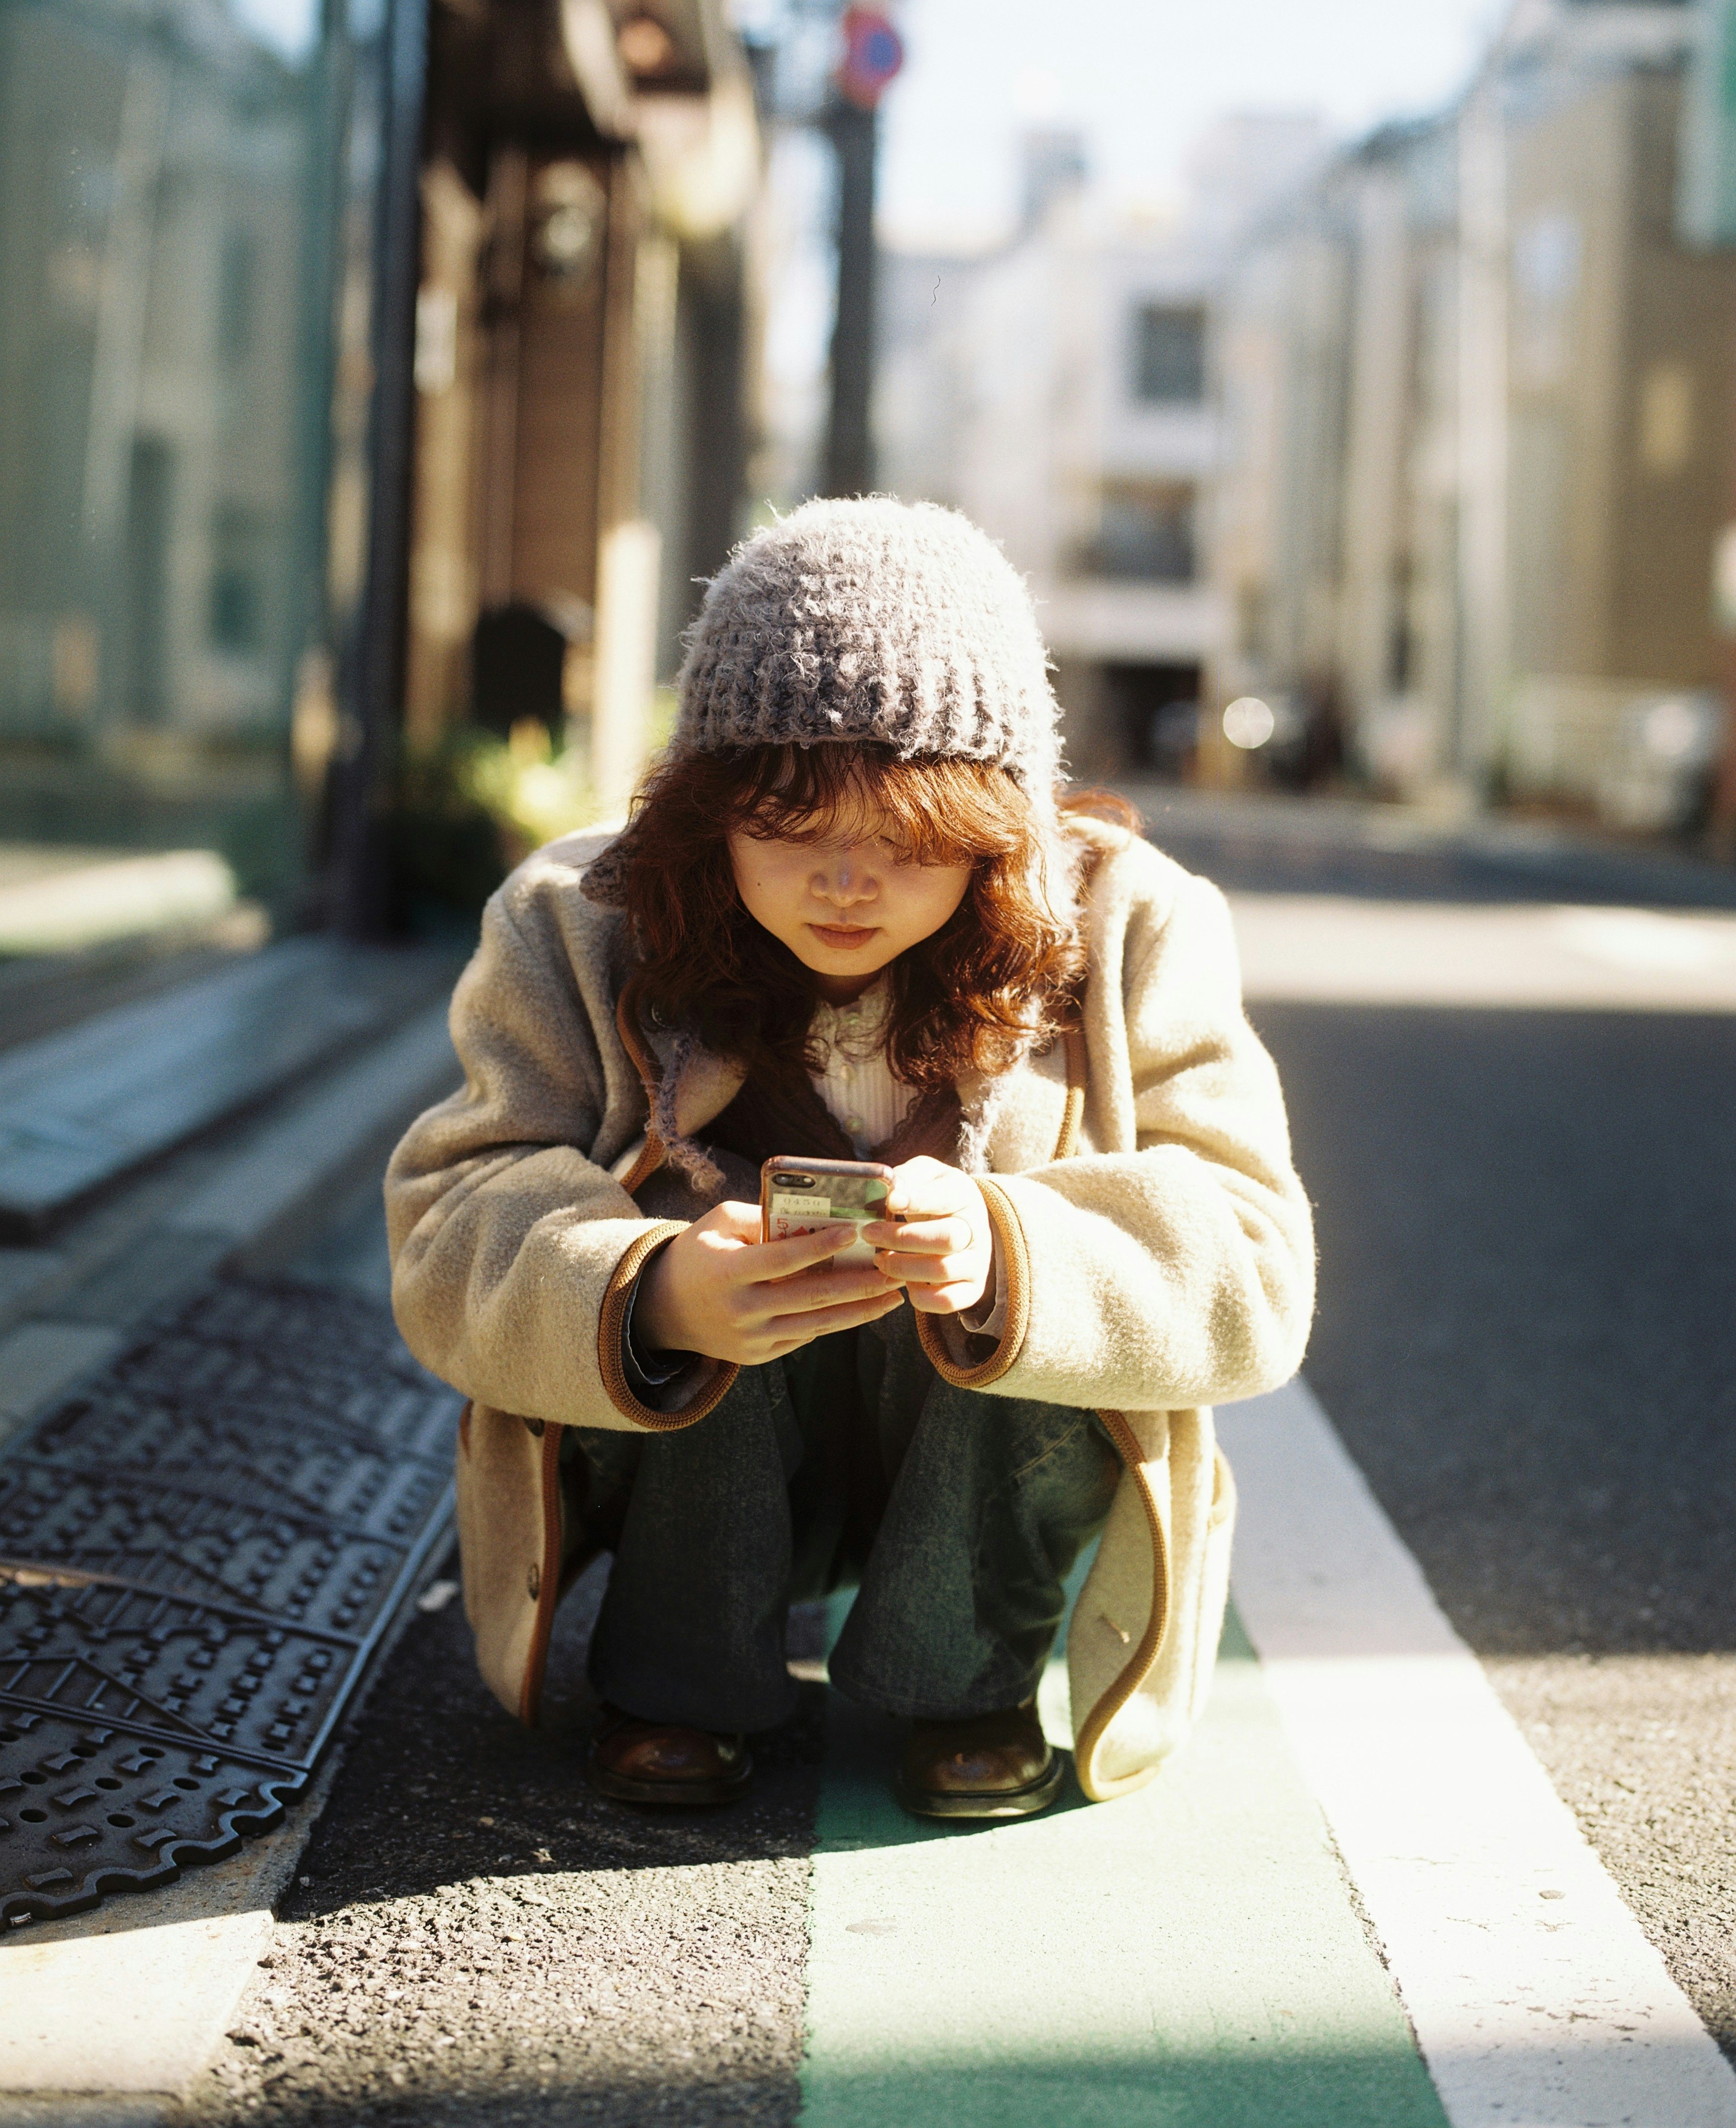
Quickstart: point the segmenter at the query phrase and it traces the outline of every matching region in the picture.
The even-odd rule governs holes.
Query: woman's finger
[[[780,1318],[809,1314],[817,1310],[857,1301],[883,1299],[891,1288],[884,1273],[874,1264],[857,1264],[832,1269],[812,1269],[787,1279],[758,1281],[739,1296],[736,1304],[740,1322],[759,1326]]]
[[[830,1258],[856,1238],[857,1229],[853,1223],[836,1223],[815,1232],[761,1244],[742,1256],[741,1267],[752,1284],[789,1278]]]
[[[973,1280],[979,1288],[984,1277],[980,1261],[965,1252],[953,1252],[944,1255],[888,1252],[876,1255],[876,1266],[887,1277],[901,1284],[932,1287]]]
[[[759,1337],[774,1342],[787,1339],[792,1341],[790,1348],[833,1332],[859,1327],[889,1313],[904,1302],[903,1291],[894,1288],[880,1295],[857,1299],[809,1312],[772,1318],[759,1328]]]
[[[965,1281],[938,1287],[913,1284],[907,1290],[910,1305],[919,1312],[933,1314],[958,1314],[976,1304],[983,1296],[979,1283]]]
[[[888,1196],[885,1209],[888,1220],[899,1223],[959,1215],[969,1209],[974,1195],[963,1176],[947,1176],[941,1185]]]
[[[885,1221],[872,1223],[862,1228],[863,1238],[875,1249],[929,1254],[954,1253],[972,1249],[982,1241],[967,1216],[956,1214],[915,1223]]]
[[[932,1212],[944,1214],[956,1211],[969,1204],[975,1186],[963,1171],[926,1156],[921,1156],[897,1167],[886,1200],[887,1212],[894,1218]]]

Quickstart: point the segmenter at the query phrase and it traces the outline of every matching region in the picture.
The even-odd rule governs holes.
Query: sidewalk
[[[0,2119],[153,2120],[207,2056],[272,1928],[270,1912],[338,1764],[335,1754],[283,1831],[243,1843],[236,1836],[283,1815],[277,1798],[305,1784],[286,1769],[339,1681],[330,1651],[361,1642],[304,1571],[314,1532],[297,1488],[339,1479],[347,1451],[330,1395],[339,1353],[286,1347],[282,1328],[324,1304],[262,1300],[249,1276],[274,1274],[356,1196],[377,1203],[379,1161],[403,1123],[456,1077],[443,1021],[448,962],[423,953],[367,955],[309,940],[257,955],[157,999],[119,1006],[0,1059],[0,1195],[31,1237],[0,1249]],[[122,1878],[173,1879],[187,1838],[230,1859],[64,1920],[28,1920],[31,1902],[77,1900],[94,1855],[112,1852]],[[349,1560],[402,1556],[411,1585],[422,1574],[413,1555],[363,1534],[363,1503],[352,1496]],[[334,1321],[391,1329],[375,1278],[371,1295],[324,1307]],[[296,1699],[296,1646],[315,1651],[312,1691]],[[247,1699],[275,1662],[290,1698]],[[221,1820],[201,1818],[205,1789],[240,1777],[211,1804]],[[307,1627],[278,1630],[268,1613],[285,1604]],[[263,1369],[248,1356],[254,1318],[267,1343]],[[443,1489],[449,1450],[441,1447],[434,1491]],[[239,1452],[239,1487],[221,1475]],[[396,1630],[392,1600],[378,1631]]]

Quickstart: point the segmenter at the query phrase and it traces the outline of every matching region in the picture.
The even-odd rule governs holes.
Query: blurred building
[[[1031,581],[1057,668],[1070,764],[1087,776],[1140,767],[1179,774],[1193,757],[1202,677],[1228,640],[1228,609],[1205,563],[1206,499],[1218,456],[1218,420],[1209,387],[1214,292],[1238,233],[1276,188],[1321,152],[1317,121],[1285,116],[1230,120],[1201,145],[1189,209],[1171,224],[1141,226],[1105,216],[1089,197],[1083,140],[1072,132],[1042,131],[1026,141],[1022,222],[1009,244],[990,255],[962,259],[894,254],[885,261],[878,430],[883,480],[898,493],[951,502],[985,525]]]
[[[584,751],[600,803],[620,801],[649,742],[653,683],[671,669],[696,572],[715,565],[737,529],[752,323],[743,233],[761,167],[752,79],[717,0],[17,0],[0,13],[0,839],[142,847],[211,846],[285,917],[326,909],[365,928],[387,919],[386,832],[402,748],[429,749],[456,723],[565,722]]]
[[[1710,576],[1718,531],[1730,513],[1736,259],[1679,240],[1675,216],[1684,74],[1693,49],[1693,11],[1668,1],[1520,0],[1459,106],[1435,121],[1385,129],[1338,158],[1243,246],[1220,299],[1217,354],[1225,443],[1215,501],[1212,572],[1235,625],[1212,682],[1215,701],[1257,693],[1321,757],[1343,748],[1378,784],[1400,793],[1506,794],[1589,808],[1633,827],[1678,824],[1702,798],[1721,723]]]

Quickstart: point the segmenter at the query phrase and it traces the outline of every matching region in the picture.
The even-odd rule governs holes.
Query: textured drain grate
[[[450,1521],[451,1449],[460,1400],[410,1358],[382,1305],[331,1288],[222,1280],[206,1288],[154,1327],[103,1373],[48,1413],[0,1467],[0,1917],[14,1922],[82,1911],[107,1893],[170,1882],[187,1861],[216,1860],[274,1823],[309,1778],[372,1652]]]

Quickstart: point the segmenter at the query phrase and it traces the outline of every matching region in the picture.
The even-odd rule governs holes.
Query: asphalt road
[[[786,2123],[796,2116],[809,1866],[820,1753],[819,1685],[805,1685],[797,1720],[757,1748],[758,1768],[752,1800],[728,1812],[668,1817],[621,1808],[590,1793],[581,1768],[593,1708],[580,1666],[600,1588],[594,1577],[570,1596],[557,1627],[543,1727],[528,1733],[501,1710],[477,1680],[460,1603],[414,1620],[354,1728],[344,1765],[282,1911],[274,1951],[240,2009],[225,2050],[191,2096],[187,2122],[459,2123],[471,2128],[545,2128],[545,2124]]]
[[[1283,1073],[1299,1166],[1317,1210],[1321,1300],[1305,1372],[1461,1634],[1477,1652],[1544,1765],[1710,2030],[1736,2061],[1736,1014],[1629,1011],[1455,1008],[1253,1001],[1250,1011]],[[1649,851],[1601,848],[1540,829],[1500,826],[1456,833],[1331,810],[1238,808],[1222,818],[1193,799],[1138,792],[1160,843],[1231,891],[1323,893],[1466,905],[1536,902],[1717,910],[1736,905],[1736,875]]]
[[[1476,1651],[1682,1986],[1728,2051],[1736,2051],[1736,1844],[1730,1809],[1736,1741],[1736,1019],[1633,1013],[1440,1011],[1283,1005],[1255,1009],[1288,1087],[1300,1166],[1318,1207],[1321,1311],[1305,1371],[1460,1632]]]
[[[1700,2015],[1736,2059],[1736,1964],[1729,1945],[1736,1865],[1730,1803],[1736,1741],[1736,1014],[1256,1003],[1252,1010],[1285,1076],[1300,1163],[1320,1217],[1321,1310],[1306,1372],[1387,1510]],[[583,1616],[564,1618],[551,1726],[528,1738],[476,1684],[457,1604],[413,1624],[368,1708],[280,1929],[278,1949],[243,2006],[229,2050],[192,2097],[190,2122],[695,2123],[790,2121],[797,2111],[808,1876],[820,1750],[817,1696],[766,1754],[767,1777],[747,1810],[673,1826],[589,1798],[576,1761],[588,1711],[577,1665]],[[1549,841],[1371,833],[1356,816],[1240,813],[1229,826],[1180,805],[1157,819],[1159,838],[1230,887],[1471,903],[1533,900],[1729,909],[1731,876]]]

